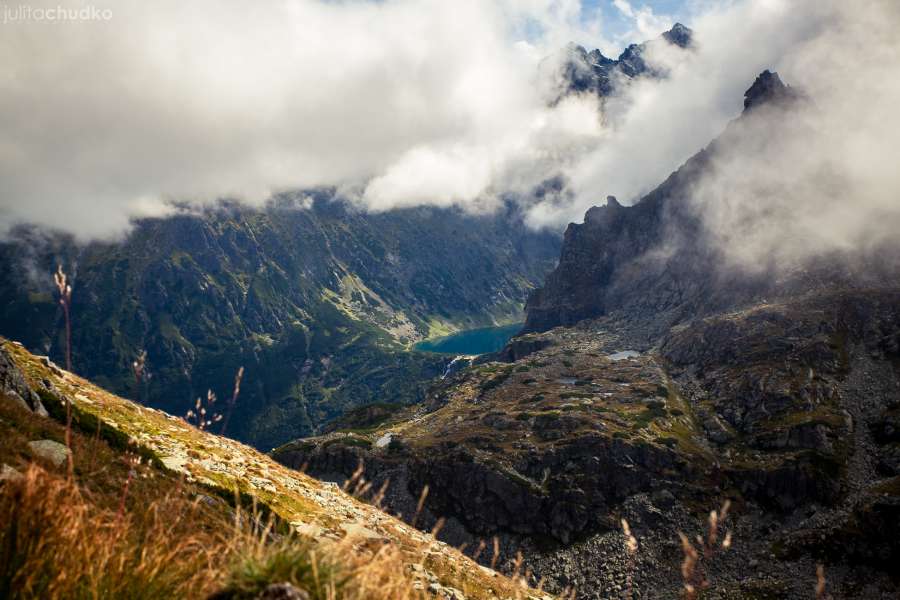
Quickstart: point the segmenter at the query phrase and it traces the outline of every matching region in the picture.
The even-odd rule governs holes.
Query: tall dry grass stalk
[[[220,435],[224,436],[232,414],[240,393],[242,381],[244,374],[244,368],[242,365],[238,370],[235,377],[232,396],[231,397],[228,404],[227,409],[219,434]]]
[[[411,527],[415,527],[418,519],[424,507],[427,498],[429,493],[429,486],[427,483],[423,488],[416,506],[416,510],[410,522]]]
[[[726,500],[719,511],[711,510],[707,524],[706,536],[697,535],[695,539],[696,545],[682,532],[678,532],[684,556],[681,568],[683,582],[684,596],[687,600],[695,600],[699,592],[710,587],[708,572],[713,559],[717,552],[729,549],[732,542],[732,535],[730,531],[724,530],[724,537],[720,537],[730,509],[730,501]]]
[[[63,310],[65,322],[65,331],[66,351],[65,355],[66,361],[66,367],[68,371],[72,371],[71,348],[71,326],[70,309],[71,305],[72,289],[71,285],[67,283],[67,277],[60,264],[54,274],[54,278],[59,294],[59,302]]]
[[[147,353],[146,350],[141,350],[132,364],[132,369],[135,385],[135,397],[139,402],[141,399],[141,392],[145,374]]]
[[[136,469],[139,468],[142,462],[142,457],[130,454],[126,454],[125,461],[129,468],[126,479],[122,489],[117,516],[120,519],[124,517],[128,493],[130,486],[136,475]]]
[[[826,581],[824,565],[820,564],[817,564],[816,575],[817,580],[815,588],[816,600],[830,600],[830,596],[826,592],[826,587],[827,581]]]
[[[65,332],[66,350],[65,354],[67,371],[72,372],[71,345],[71,320],[70,311],[72,292],[72,287],[67,282],[67,277],[60,264],[54,276],[59,295],[59,302],[63,310],[65,323]],[[72,410],[71,400],[66,395],[65,399],[66,407],[66,423],[65,442],[68,450],[67,457],[67,465],[69,478],[74,479],[74,460],[71,441],[72,419]]]

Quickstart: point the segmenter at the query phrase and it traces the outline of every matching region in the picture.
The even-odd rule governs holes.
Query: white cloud
[[[750,270],[772,266],[783,271],[801,269],[817,258],[839,253],[860,257],[874,251],[882,262],[894,254],[882,251],[900,244],[900,173],[897,149],[900,138],[900,42],[896,35],[900,22],[900,6],[890,0],[873,0],[865,8],[837,1],[829,6],[817,5],[824,26],[782,58],[782,76],[809,94],[811,101],[785,113],[778,110],[764,110],[733,126],[708,175],[696,184],[690,200],[730,262]]]
[[[763,69],[777,69],[785,81],[809,92],[819,108],[813,125],[794,130],[775,161],[763,167],[771,157],[751,155],[752,141],[731,153],[730,168],[722,167],[716,181],[708,180],[695,200],[711,228],[726,236],[736,235],[737,224],[753,212],[752,227],[767,240],[733,236],[726,244],[737,261],[737,250],[745,246],[744,259],[756,260],[765,252],[774,252],[777,237],[798,237],[800,230],[817,231],[836,245],[858,242],[864,229],[887,212],[900,210],[900,188],[897,184],[891,149],[900,138],[896,106],[900,106],[900,42],[894,33],[900,28],[900,7],[887,0],[877,0],[860,7],[835,0],[748,0],[708,10],[694,19],[696,51],[679,54],[664,46],[655,46],[653,60],[669,68],[671,76],[661,81],[640,81],[609,102],[602,143],[566,170],[574,196],[569,203],[532,207],[529,219],[536,224],[580,221],[587,207],[603,203],[606,194],[616,195],[624,204],[632,203],[655,186],[722,131],[742,110],[743,93]],[[821,189],[829,181],[814,175],[829,168],[851,182],[843,206],[820,199],[834,197],[833,190]],[[742,181],[781,190],[762,197],[739,188]],[[766,204],[792,205],[790,211],[768,211]],[[785,224],[762,220],[763,215],[783,215]],[[808,243],[806,254],[821,251],[822,243]],[[814,199],[819,198],[834,214],[818,209]]]
[[[110,5],[114,17],[108,22],[10,22],[0,30],[0,220],[4,227],[25,220],[70,230],[84,237],[113,234],[126,229],[130,215],[158,212],[165,198],[201,202],[228,195],[257,203],[279,189],[372,182],[361,199],[376,208],[418,203],[476,203],[521,163],[562,152],[576,140],[596,135],[597,121],[591,102],[549,110],[536,79],[538,64],[567,40],[584,36],[577,0],[390,0],[385,2],[296,0],[249,5],[237,0],[158,1],[124,0]],[[563,112],[580,114],[572,121]]]
[[[125,231],[132,215],[160,214],[166,198],[201,202],[228,195],[259,202],[276,190],[325,184],[353,190],[356,201],[374,210],[417,204],[461,204],[477,211],[490,210],[501,193],[523,190],[560,171],[568,178],[571,194],[556,195],[528,207],[532,224],[557,226],[581,219],[586,209],[613,193],[625,204],[638,199],[717,135],[742,109],[742,93],[763,68],[778,69],[785,81],[808,89],[819,107],[814,125],[779,153],[782,168],[808,147],[799,169],[775,169],[757,161],[741,173],[739,159],[721,166],[722,177],[704,182],[695,199],[726,242],[774,252],[777,239],[813,231],[837,245],[857,244],[874,219],[888,223],[897,210],[896,151],[900,72],[898,7],[889,0],[875,0],[859,5],[833,0],[743,0],[696,3],[696,50],[685,54],[657,44],[650,59],[670,69],[668,79],[638,81],[607,102],[601,128],[593,99],[572,97],[552,108],[546,107],[556,51],[570,41],[591,39],[604,48],[597,22],[584,26],[576,0],[386,0],[382,2],[297,0],[253,6],[237,1],[120,0],[109,23],[7,23],[0,32],[0,228],[24,220],[66,229],[86,238]],[[743,210],[795,221],[810,211],[817,216],[766,238],[728,238],[747,217]],[[785,194],[760,197],[738,183],[775,182],[804,200],[825,196],[824,209],[767,210],[765,202],[790,202]],[[635,35],[654,38],[669,22],[635,3],[618,1],[619,9],[635,21]],[[831,164],[853,195],[851,211],[838,194],[822,194],[815,175]],[[789,186],[795,173],[804,183]]]
[[[632,27],[618,38],[626,44],[655,38],[661,32],[670,29],[674,22],[671,16],[656,14],[652,8],[644,5],[635,8],[629,0],[613,0],[613,5],[622,15],[632,22]]]

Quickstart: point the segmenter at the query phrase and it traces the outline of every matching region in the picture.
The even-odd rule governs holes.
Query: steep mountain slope
[[[726,246],[702,214],[708,208],[693,201],[697,185],[740,151],[765,154],[791,136],[803,136],[802,125],[792,127],[792,110],[815,110],[810,101],[782,83],[777,75],[766,70],[745,93],[745,109],[742,116],[732,122],[720,137],[685,163],[663,183],[632,206],[623,206],[611,196],[605,206],[588,209],[583,223],[568,225],[559,264],[548,277],[544,286],[529,296],[525,331],[542,331],[605,315],[622,315],[633,319],[633,326],[647,330],[647,341],[652,340],[674,323],[700,315],[748,305],[763,299],[788,298],[824,289],[879,287],[900,271],[900,253],[894,248],[874,248],[865,253],[831,253],[793,264],[773,257],[751,269],[735,267],[729,261]]]
[[[712,584],[710,598],[810,598],[818,560],[827,563],[830,591],[834,598],[894,598],[900,591],[892,566],[900,557],[896,525],[900,509],[900,474],[894,425],[900,400],[900,290],[896,286],[897,263],[888,248],[867,254],[830,254],[802,264],[771,263],[751,271],[732,268],[692,200],[698,180],[753,127],[770,124],[805,100],[766,71],[747,92],[744,114],[718,139],[632,208],[612,200],[567,229],[559,266],[528,302],[527,330],[496,355],[485,357],[435,386],[426,401],[399,414],[353,423],[353,429],[286,445],[273,454],[279,461],[334,480],[345,479],[361,459],[371,480],[392,482],[387,505],[403,515],[425,485],[429,487],[428,518],[448,517],[445,539],[477,546],[480,539],[496,535],[505,561],[521,549],[527,565],[556,589],[575,584],[581,598],[618,597],[631,581],[641,597],[670,598],[679,594],[682,552],[675,532],[700,533],[697,524],[727,497],[733,504],[731,550],[700,562]],[[618,523],[624,516],[639,542],[638,557],[629,558]],[[780,131],[775,127],[760,148],[779,143]]]
[[[389,575],[393,582],[405,583],[403,598],[487,598],[546,599],[550,598],[473,563],[453,549],[337,489],[282,466],[247,446],[196,428],[178,418],[113,395],[72,374],[59,369],[45,357],[34,357],[19,345],[4,340],[0,342],[0,429],[6,432],[0,452],[3,467],[0,479],[0,500],[10,491],[8,481],[15,482],[32,463],[40,464],[51,473],[65,472],[65,458],[57,464],[47,447],[59,447],[65,457],[63,426],[43,414],[45,410],[64,423],[66,399],[74,404],[74,478],[84,486],[81,499],[102,503],[108,495],[127,503],[129,514],[149,508],[140,503],[154,497],[187,496],[186,507],[193,505],[196,531],[209,527],[227,528],[240,519],[231,505],[238,499],[274,514],[278,522],[313,544],[312,551],[326,557],[335,553],[344,539],[349,550],[367,561],[396,552],[399,570]],[[219,582],[202,580],[186,597],[207,597],[203,592]],[[29,434],[52,437],[16,448],[11,442]],[[16,535],[15,523],[6,523],[0,538],[11,545],[14,540],[3,535]],[[152,545],[164,540],[146,539],[138,554],[153,555]],[[92,448],[110,463],[95,466],[96,456],[86,454]],[[52,531],[34,531],[32,540],[48,539]],[[138,455],[148,463],[146,468],[135,466]],[[169,531],[169,535],[189,535],[182,524],[181,532]],[[34,526],[52,528],[52,521]],[[224,595],[218,598],[252,597]],[[127,473],[139,468],[140,475]],[[123,488],[125,479],[134,483]]]
[[[357,212],[327,192],[283,197],[264,211],[228,206],[202,214],[141,221],[124,241],[79,247],[68,240],[25,229],[0,249],[0,331],[60,360],[65,346],[50,275],[58,261],[73,275],[73,362],[76,370],[112,389],[179,415],[210,387],[224,398],[239,366],[246,366],[245,383],[228,433],[265,449],[312,431],[344,410],[377,400],[404,403],[420,399],[426,381],[442,372],[445,359],[406,351],[412,341],[454,330],[519,320],[524,298],[554,263],[559,241],[554,234],[528,231],[511,205],[494,216],[472,216],[453,209],[420,208],[373,214]],[[148,377],[136,383],[130,365],[145,350]]]
[[[486,362],[445,380],[418,409],[319,438],[298,441],[276,450],[275,459],[324,478],[342,482],[363,460],[368,477],[377,485],[390,480],[389,508],[406,515],[426,484],[429,488],[428,514],[419,521],[426,528],[439,516],[450,519],[443,540],[477,546],[480,540],[498,536],[505,561],[523,551],[526,563],[554,589],[576,584],[581,598],[608,598],[624,587],[630,570],[617,522],[627,517],[642,546],[632,579],[643,597],[668,598],[678,595],[680,561],[675,531],[696,532],[704,513],[728,497],[734,502],[733,547],[710,567],[718,597],[809,598],[815,579],[815,561],[826,559],[834,598],[892,598],[899,590],[887,575],[900,554],[895,525],[900,505],[897,441],[889,435],[900,398],[900,290],[835,294],[808,300],[773,303],[711,317],[675,331],[649,352],[621,352],[634,346],[626,323],[603,319],[522,337],[512,343],[532,351],[511,363]]]

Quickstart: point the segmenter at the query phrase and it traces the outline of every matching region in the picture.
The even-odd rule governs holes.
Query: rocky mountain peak
[[[592,65],[611,65],[616,62],[612,59],[607,57],[598,49],[594,49],[586,55],[588,59]]]
[[[692,44],[694,31],[680,23],[675,23],[671,29],[663,33],[662,37],[667,41],[682,48],[687,48]]]
[[[766,70],[759,75],[751,86],[744,94],[744,110],[749,111],[761,105],[770,103],[777,104],[784,104],[792,101],[798,98],[799,94],[791,87],[783,83],[777,72]]]
[[[616,85],[621,84],[623,77],[625,81],[642,76],[654,77],[658,78],[666,75],[663,69],[647,62],[645,54],[649,46],[667,43],[686,50],[692,45],[693,30],[677,22],[673,27],[654,40],[631,44],[623,50],[617,59],[608,58],[598,49],[588,51],[583,46],[571,43],[567,47],[567,58],[562,69],[562,79],[567,84],[563,94],[591,92],[603,97],[610,95]]]
[[[602,206],[596,206],[589,209],[586,213],[585,218],[585,222],[598,223],[608,222],[614,215],[618,213],[624,208],[618,201],[615,196],[607,196],[606,205]]]

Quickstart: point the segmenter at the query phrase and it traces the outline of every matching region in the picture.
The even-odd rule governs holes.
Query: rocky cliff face
[[[743,115],[731,123],[722,135],[680,167],[666,181],[631,206],[624,206],[610,196],[605,206],[589,209],[582,224],[570,224],[566,230],[559,264],[543,285],[528,298],[525,331],[542,331],[609,314],[629,314],[634,326],[646,329],[648,343],[666,331],[669,326],[697,316],[750,305],[764,299],[796,297],[806,293],[843,288],[862,289],[880,287],[900,273],[900,252],[893,248],[866,255],[833,253],[794,265],[780,264],[773,259],[750,270],[733,267],[728,261],[721,241],[702,216],[703,207],[692,201],[697,184],[716,172],[719,161],[735,159],[730,152],[749,135],[763,136],[768,144],[778,144],[786,134],[777,124],[789,121],[792,110],[802,109],[808,98],[782,83],[778,75],[765,70],[746,92]]]
[[[244,384],[229,433],[267,449],[313,430],[349,408],[377,400],[406,403],[422,398],[426,381],[442,373],[444,359],[405,351],[411,342],[436,333],[518,320],[526,293],[552,268],[559,242],[554,234],[529,232],[513,208],[492,217],[473,217],[454,210],[424,208],[365,215],[322,191],[302,198],[309,208],[297,207],[298,198],[286,197],[262,212],[229,205],[205,214],[142,221],[124,241],[77,246],[71,241],[34,231],[21,231],[15,241],[0,246],[0,331],[58,359],[63,351],[61,315],[53,295],[51,273],[60,261],[73,278],[73,356],[75,369],[117,391],[181,415],[209,388],[227,399],[237,367],[246,366]],[[130,366],[142,349],[147,351],[146,377],[137,385]]]

